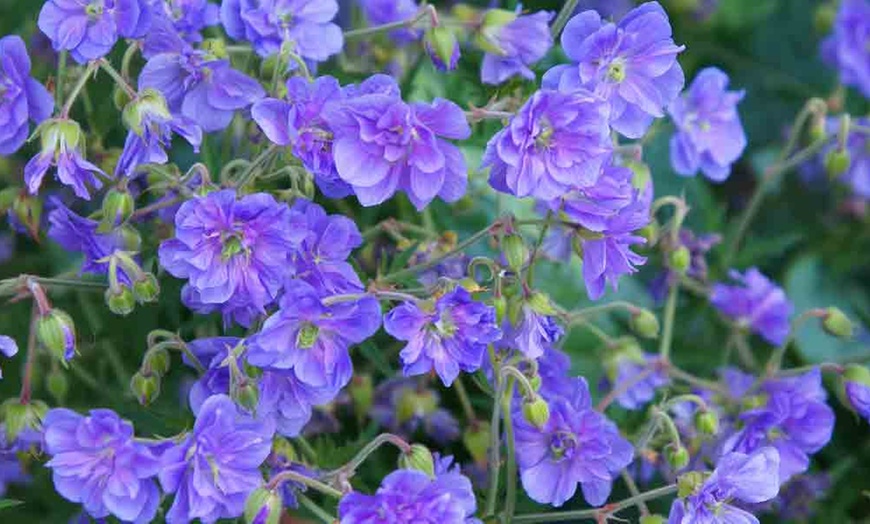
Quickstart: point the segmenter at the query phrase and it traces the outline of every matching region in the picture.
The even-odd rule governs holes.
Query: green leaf
[[[23,501],[11,499],[0,499],[0,510],[2,510],[18,506],[24,503]]]

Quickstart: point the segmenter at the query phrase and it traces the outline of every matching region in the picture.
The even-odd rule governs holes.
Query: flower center
[[[233,234],[224,240],[221,256],[224,261],[227,261],[233,258],[237,255],[241,253],[247,254],[249,251],[245,246],[241,235]]]
[[[94,20],[99,18],[103,15],[105,8],[102,1],[98,0],[89,4],[85,7],[85,11],[90,20]]]
[[[304,323],[298,333],[296,339],[296,347],[303,349],[309,349],[315,345],[319,335],[319,328],[315,325],[311,323]]]
[[[441,316],[432,326],[433,330],[437,332],[439,335],[450,338],[454,336],[458,330],[458,328],[448,312],[444,312]]]
[[[560,431],[553,435],[550,440],[550,452],[552,457],[556,460],[560,460],[563,458],[571,458],[575,452],[577,443],[574,435],[568,432]]]
[[[541,129],[535,138],[535,146],[539,149],[545,149],[549,147],[552,141],[552,138],[554,134],[554,129],[547,119],[543,119],[540,123]]]
[[[626,71],[625,62],[621,59],[615,59],[609,64],[607,72],[607,78],[615,83],[620,83],[625,80],[626,75]]]

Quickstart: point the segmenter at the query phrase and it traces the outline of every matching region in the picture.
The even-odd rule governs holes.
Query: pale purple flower
[[[42,84],[31,77],[31,63],[23,40],[14,34],[0,38],[0,155],[10,155],[16,152],[26,141],[30,132],[29,122],[38,124],[50,117],[54,108],[54,100]]]
[[[220,24],[219,6],[207,0],[152,0],[152,30],[146,36],[146,47],[148,47],[148,41],[152,34],[160,32],[153,29],[158,24],[167,24],[181,37],[186,41],[192,43],[200,43],[203,39],[200,31],[208,27]]]
[[[574,188],[588,188],[596,183],[603,167],[610,159],[612,148],[609,133],[607,104],[585,92],[564,93],[544,90],[534,94],[511,120],[508,126],[490,140],[483,158],[482,167],[490,167],[490,184],[497,190],[520,197],[532,196],[548,200],[557,198]]]
[[[149,0],[47,0],[39,14],[38,25],[41,31],[50,38],[56,51],[67,50],[77,62],[82,63],[101,58],[109,53],[119,38],[139,38],[144,36],[150,25],[151,19]]]
[[[378,205],[394,195],[397,190],[403,190],[417,209],[422,209],[437,196],[448,202],[454,202],[465,194],[467,183],[467,171],[464,158],[460,150],[447,139],[462,140],[470,137],[470,129],[463,112],[455,103],[439,98],[430,104],[406,103],[400,98],[398,87],[393,79],[379,74],[359,87],[368,90],[379,86],[375,92],[349,92],[349,99],[339,105],[328,107],[325,117],[334,133],[333,149],[337,171],[342,180],[351,185],[356,196],[364,206]]]
[[[395,377],[380,383],[375,390],[370,415],[379,425],[389,431],[411,440],[420,432],[436,442],[445,445],[457,439],[461,434],[459,423],[449,411],[441,406],[441,400],[438,392],[426,385],[425,381],[414,377]]]
[[[536,311],[532,306],[527,303],[522,306],[515,323],[511,323],[507,318],[504,322],[504,336],[499,345],[520,351],[526,358],[533,359],[539,358],[548,350],[552,348],[564,334],[564,329],[558,324],[553,316]]]
[[[515,76],[520,76],[529,80],[535,80],[535,74],[529,67],[540,60],[549,51],[553,44],[549,23],[555,14],[548,11],[539,11],[529,15],[519,15],[513,20],[499,27],[485,30],[488,47],[482,63],[481,76],[482,83],[495,85],[500,84]]]
[[[227,395],[215,395],[205,401],[199,412],[192,432],[181,441],[163,452],[160,458],[159,481],[166,494],[175,494],[175,499],[165,517],[168,524],[186,523],[196,519],[209,524],[223,518],[241,517],[248,494],[263,484],[263,475],[259,469],[271,452],[274,425],[269,422],[255,420],[240,411]]]
[[[55,488],[60,495],[73,502],[82,504],[89,515],[95,518],[103,518],[112,515],[125,522],[148,523],[155,517],[160,501],[160,495],[155,478],[160,470],[160,463],[148,447],[134,439],[133,426],[111,410],[99,409],[90,411],[87,417],[66,409],[51,409],[43,419],[45,453],[52,458],[45,466],[51,469]]]
[[[221,20],[228,35],[237,40],[248,40],[262,57],[279,53],[283,46],[289,46],[289,50],[303,58],[315,62],[322,62],[341,51],[344,43],[343,32],[333,21],[338,13],[338,4],[336,0],[223,0],[221,7]]]
[[[870,4],[865,0],[843,0],[840,5],[834,25],[833,34],[822,42],[822,55],[825,61],[839,70],[841,83],[859,89],[866,97],[870,97],[870,61],[867,56],[867,50],[870,45]]]
[[[658,2],[646,2],[626,14],[618,24],[604,21],[596,11],[586,11],[572,18],[567,25],[561,37],[562,47],[574,64],[557,66],[544,75],[543,87],[568,91],[585,88],[608,101],[611,108],[610,123],[614,130],[629,138],[639,138],[644,135],[654,119],[664,117],[664,111],[676,98],[684,86],[684,74],[676,57],[685,47],[675,45],[668,16]]]
[[[710,301],[723,315],[742,326],[750,329],[775,346],[785,342],[791,329],[790,320],[794,308],[782,289],[753,267],[742,274],[733,270],[728,274],[737,285],[729,285],[718,283],[713,286]]]
[[[729,77],[718,68],[710,67],[700,71],[687,91],[670,106],[668,111],[677,129],[670,141],[671,165],[678,174],[684,176],[694,176],[699,169],[709,179],[715,182],[724,181],[730,174],[732,165],[742,154],[747,144],[746,136],[736,107],[745,95],[744,91],[727,91]]]
[[[501,332],[496,324],[494,308],[474,300],[468,291],[458,285],[454,290],[441,296],[433,303],[422,303],[406,302],[394,308],[384,319],[384,328],[391,336],[408,342],[398,355],[403,363],[403,373],[407,376],[426,374],[434,369],[445,386],[449,387],[462,371],[472,373],[479,369],[487,346],[501,337]]]
[[[412,20],[419,10],[416,0],[359,0],[360,7],[370,26],[379,26],[391,23]],[[400,28],[389,32],[389,37],[399,44],[409,43],[419,38],[421,31],[410,28]]]
[[[90,200],[90,188],[98,189],[103,185],[96,174],[105,175],[102,170],[84,157],[84,137],[78,124],[70,120],[63,119],[44,123],[46,127],[40,131],[42,149],[24,167],[24,179],[30,193],[37,194],[45,176],[52,167],[56,168],[56,178],[63,184],[72,188],[78,198]]]

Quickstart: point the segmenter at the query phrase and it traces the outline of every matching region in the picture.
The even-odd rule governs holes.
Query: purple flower
[[[333,157],[333,133],[324,117],[324,109],[329,104],[340,103],[344,96],[344,92],[336,79],[328,76],[318,78],[311,82],[301,77],[292,77],[287,82],[287,101],[269,98],[255,103],[252,108],[252,116],[271,142],[283,146],[292,146],[294,155],[299,158],[305,168],[312,173],[318,186],[328,198],[343,198],[353,193],[351,187],[339,178]]]
[[[176,237],[163,242],[159,249],[160,264],[173,276],[188,279],[181,296],[186,305],[200,312],[221,311],[226,320],[233,319],[242,324],[248,325],[255,315],[265,313],[265,307],[274,302],[283,284],[289,252],[301,233],[290,228],[290,208],[264,193],[252,194],[238,199],[235,190],[223,190],[184,202],[175,217]]]
[[[831,438],[834,422],[834,413],[825,401],[827,395],[822,384],[820,371],[816,369],[800,376],[767,380],[762,384],[756,407],[741,413],[736,431],[722,442],[722,454],[734,451],[749,454],[765,446],[772,446],[780,452],[779,477],[782,483],[808,469],[810,456],[824,447]]]
[[[250,41],[261,56],[269,56],[280,52],[283,46],[289,46],[290,51],[308,60],[322,62],[341,51],[344,41],[341,29],[332,21],[338,13],[338,3],[334,0],[223,0],[221,7],[221,20],[228,35],[233,39]]]
[[[367,524],[375,522],[436,522],[446,524],[471,524],[481,522],[473,517],[477,507],[471,482],[464,476],[454,470],[431,477],[422,471],[401,469],[393,472],[385,478],[375,495],[366,495],[356,492],[345,495],[339,503],[339,517],[342,524]]]
[[[202,129],[191,120],[182,116],[174,116],[170,113],[165,100],[160,93],[152,89],[145,89],[140,93],[138,98],[130,103],[124,114],[130,129],[122,152],[116,167],[116,177],[134,175],[137,168],[144,164],[165,164],[168,160],[167,148],[171,146],[172,134],[174,132],[185,138],[194,148],[194,152],[198,152],[202,139]]]
[[[23,466],[19,455],[25,454],[31,455],[41,450],[43,439],[43,434],[26,426],[12,442],[6,440],[6,424],[0,424],[0,497],[6,495],[9,486],[15,484],[28,484],[32,479]]]
[[[70,501],[82,504],[87,513],[96,519],[113,515],[125,522],[148,523],[155,517],[160,501],[160,493],[154,478],[160,470],[160,463],[148,447],[134,440],[133,426],[110,410],[103,409],[91,410],[87,417],[66,409],[51,409],[43,419],[45,452],[53,458],[45,466],[52,469],[54,486],[59,494]]]
[[[670,383],[667,373],[659,365],[660,361],[658,355],[646,353],[635,355],[620,355],[609,362],[606,384],[608,390],[620,390],[628,384],[633,384],[616,396],[616,402],[622,407],[629,410],[638,410],[654,399],[658,389],[662,388]],[[639,378],[642,373],[646,378]]]
[[[165,492],[175,494],[174,502],[166,514],[166,521],[170,524],[191,522],[197,518],[206,523],[212,523],[222,518],[235,518],[242,515],[247,496],[264,482],[259,468],[270,454],[274,429],[273,424],[254,420],[240,411],[227,395],[215,395],[206,400],[199,411],[192,433],[162,454],[160,461],[159,481]]]
[[[579,483],[585,499],[590,505],[600,506],[606,502],[611,490],[613,478],[632,461],[633,449],[630,443],[621,436],[614,423],[592,408],[588,387],[584,379],[576,379],[571,397],[555,397],[547,400],[550,408],[550,419],[540,428],[533,425],[518,414],[515,418],[515,435],[518,463],[523,487],[530,498],[540,503],[545,503],[558,507],[573,497]]]
[[[0,353],[6,357],[10,358],[14,356],[18,353],[18,346],[15,340],[8,336],[4,335],[0,335]],[[0,369],[0,379],[2,379],[2,369]]]
[[[10,234],[0,234],[0,265],[11,259],[15,253],[15,236]]]
[[[279,311],[266,320],[261,331],[251,339],[247,358],[249,363],[256,366],[277,369],[293,370],[295,375],[301,382],[316,387],[341,388],[349,382],[353,369],[349,353],[350,346],[361,342],[372,336],[380,328],[381,318],[380,305],[376,299],[367,297],[351,301],[339,301],[332,303],[313,287],[301,280],[288,281],[281,299]]]
[[[143,36],[148,29],[151,20],[150,7],[147,0],[48,0],[44,5],[39,15],[38,26],[43,33],[50,38],[56,51],[67,50],[78,63],[83,63],[103,57],[109,53],[119,37],[136,38]]]
[[[843,391],[847,406],[851,407],[858,415],[870,422],[870,371],[865,367],[858,365],[849,365],[843,375]]]
[[[426,386],[424,381],[414,378],[397,377],[385,381],[378,385],[374,393],[371,417],[381,426],[392,432],[411,439],[420,431],[439,444],[445,445],[457,439],[460,434],[459,423],[448,410],[440,407],[440,397],[438,392]]]
[[[611,156],[612,148],[609,134],[607,105],[586,92],[563,93],[544,90],[536,92],[511,120],[508,126],[490,140],[483,158],[482,167],[491,167],[490,184],[497,190],[520,197],[533,196],[543,199],[555,199],[571,189],[591,187],[598,179],[602,168]]]
[[[790,317],[793,312],[793,306],[786,296],[784,291],[759,272],[757,268],[750,268],[743,275],[733,269],[728,275],[738,284],[734,286],[718,283],[713,286],[710,301],[723,315],[743,326],[751,329],[770,343],[776,345],[782,344],[787,338],[791,328]]]
[[[0,155],[12,155],[24,144],[29,134],[29,122],[40,123],[50,117],[54,108],[54,100],[44,86],[31,77],[31,63],[23,40],[19,36],[12,35],[0,38]]]
[[[78,198],[91,199],[88,187],[99,188],[103,185],[96,174],[105,175],[100,168],[86,160],[83,155],[84,136],[78,123],[72,120],[58,119],[43,124],[38,132],[41,139],[41,152],[34,156],[26,165],[24,171],[24,179],[30,193],[36,195],[46,174],[51,167],[56,167],[56,178],[63,184],[72,188]]]
[[[214,26],[220,24],[219,7],[208,0],[152,0],[152,28],[159,23],[168,24],[180,36],[186,41],[192,43],[197,43],[202,41],[201,31],[207,27]],[[159,33],[152,30],[146,37],[146,47],[148,47],[148,40],[153,33]]]
[[[658,2],[647,2],[627,13],[618,24],[605,22],[596,11],[586,11],[572,18],[566,26],[561,38],[562,46],[569,58],[577,64],[556,66],[544,76],[543,87],[569,91],[585,88],[608,101],[611,107],[610,123],[614,130],[629,138],[641,138],[654,119],[664,117],[664,111],[676,98],[684,86],[685,77],[676,57],[685,47],[675,45],[667,14]]]
[[[870,43],[870,4],[865,0],[844,0],[841,4],[835,20],[833,34],[822,42],[822,55],[826,62],[839,69],[841,82],[846,85],[852,86],[862,91],[865,97],[870,97],[870,62],[867,58],[867,48]]]
[[[474,300],[464,288],[457,286],[454,290],[441,296],[433,303],[420,303],[406,302],[390,311],[384,319],[384,328],[391,336],[408,342],[400,353],[404,376],[427,374],[434,369],[445,386],[449,387],[462,371],[474,372],[479,369],[487,346],[500,338],[501,333],[496,323],[494,308]]]
[[[529,67],[544,57],[553,44],[549,23],[555,14],[548,11],[540,11],[530,15],[513,16],[512,20],[500,26],[484,29],[486,44],[485,48],[487,52],[484,56],[481,72],[481,79],[483,83],[495,85],[500,84],[515,76],[520,76],[529,80],[535,80],[535,74]]]
[[[467,170],[463,156],[458,148],[445,139],[461,140],[470,137],[470,130],[463,112],[455,103],[437,98],[432,104],[406,103],[401,100],[395,81],[382,75],[377,75],[359,87],[372,90],[379,83],[380,90],[356,94],[350,90],[350,98],[342,104],[328,107],[325,116],[335,135],[333,149],[337,171],[342,180],[351,185],[359,201],[365,206],[371,206],[384,202],[400,189],[406,192],[417,209],[422,209],[437,196],[448,202],[454,202],[464,195],[467,183]]]
[[[750,454],[730,453],[721,458],[712,474],[691,493],[674,501],[669,516],[668,524],[705,524],[715,522],[750,524],[758,524],[758,519],[744,510],[732,505],[732,502],[757,503],[768,501],[776,496],[780,486],[778,473],[780,458],[776,448],[764,447]]]
[[[807,473],[793,478],[783,485],[777,498],[772,501],[774,507],[783,521],[792,522],[808,522],[818,509],[818,502],[825,497],[832,484],[830,476],[823,474],[811,474]]]
[[[233,69],[228,60],[219,60],[203,51],[194,50],[187,45],[181,49],[160,53],[149,59],[139,77],[139,89],[154,89],[163,95],[172,114],[184,117],[201,127],[204,132],[213,132],[225,129],[231,121],[235,111],[243,109],[265,96],[265,91],[257,81]]]
[[[105,259],[117,251],[124,251],[133,250],[121,230],[116,230],[106,233],[98,233],[99,222],[80,216],[69,209],[58,198],[51,198],[51,203],[54,208],[49,214],[49,222],[48,237],[56,242],[67,251],[81,253],[84,258],[81,269],[81,273],[100,275],[108,275],[109,269],[109,262]],[[128,284],[133,282],[135,275],[129,274],[122,267],[118,267],[117,275],[121,282]]]
[[[686,92],[667,109],[678,129],[670,141],[671,164],[675,171],[682,176],[694,176],[700,168],[707,178],[715,182],[724,181],[730,174],[732,164],[741,156],[748,142],[736,107],[744,96],[744,91],[727,91],[729,77],[716,67],[708,67],[699,72]]]
[[[370,26],[378,26],[396,22],[412,20],[417,13],[419,8],[415,0],[359,0],[359,4]],[[389,33],[390,38],[400,44],[409,43],[419,38],[420,32],[411,28],[395,29]]]
[[[530,304],[526,303],[522,307],[515,324],[505,320],[504,335],[500,345],[520,351],[526,358],[537,359],[554,346],[557,341],[564,335],[564,330],[553,317],[535,310]]]

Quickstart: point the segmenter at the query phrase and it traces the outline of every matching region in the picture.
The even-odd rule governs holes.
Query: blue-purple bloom
[[[174,276],[188,280],[182,293],[182,302],[196,311],[205,313],[220,310],[227,321],[231,319],[247,326],[256,315],[265,312],[265,307],[275,301],[283,284],[290,250],[304,231],[293,231],[290,226],[290,211],[286,204],[278,203],[271,195],[260,193],[237,198],[235,190],[223,190],[187,201],[180,208],[175,217],[176,233],[174,238],[164,241],[159,248],[160,265]]]
[[[794,308],[783,290],[753,267],[742,274],[734,270],[728,274],[737,285],[729,285],[718,283],[713,286],[710,301],[722,314],[742,326],[752,330],[773,345],[779,345],[785,341],[791,329],[790,320]]]
[[[574,188],[588,188],[596,183],[603,167],[610,158],[612,151],[608,121],[608,105],[587,92],[564,93],[544,90],[534,94],[511,120],[508,126],[490,140],[483,158],[482,167],[491,167],[490,184],[497,190],[520,197],[532,196],[546,200],[555,199]]]
[[[265,91],[259,82],[232,68],[228,60],[218,59],[204,51],[195,50],[184,44],[178,49],[169,49],[150,58],[139,76],[139,89],[154,89],[163,95],[172,114],[184,117],[197,124],[206,132],[213,132],[225,129],[230,123],[235,111],[246,108],[265,96]]]
[[[554,346],[557,341],[564,335],[564,329],[558,324],[553,316],[535,310],[530,304],[526,303],[521,308],[515,324],[505,319],[504,336],[500,345],[519,350],[527,359],[537,359]]]
[[[870,45],[870,4],[865,0],[842,0],[835,20],[833,34],[822,42],[822,55],[826,62],[839,69],[841,82],[846,85],[855,87],[861,91],[865,97],[870,97],[870,61],[867,56],[867,50]]]
[[[152,0],[152,29],[146,37],[146,47],[148,47],[148,40],[152,34],[162,34],[158,31],[153,28],[159,24],[167,24],[184,40],[191,43],[198,43],[202,41],[201,31],[207,27],[214,26],[220,24],[219,11],[219,6],[206,0]]]
[[[779,477],[781,482],[785,482],[793,476],[806,471],[809,466],[810,456],[824,447],[831,438],[835,419],[833,410],[825,402],[827,395],[822,384],[821,371],[817,369],[798,376],[765,380],[760,389],[759,405],[741,413],[735,431],[722,442],[722,453],[726,454],[732,451],[749,454],[765,446],[773,446],[779,453]]]
[[[10,358],[17,354],[19,349],[17,344],[15,340],[8,336],[4,335],[0,335],[0,354],[4,355],[5,357]],[[2,369],[0,369],[0,379],[2,379]]]
[[[321,62],[340,52],[344,43],[342,30],[332,21],[338,13],[339,8],[336,0],[223,0],[220,14],[223,25],[228,35],[237,40],[248,40],[262,57],[280,53],[282,46],[289,46],[289,50],[310,61]]]
[[[38,18],[38,26],[43,33],[50,38],[56,51],[67,50],[77,62],[82,63],[101,58],[109,53],[119,37],[128,38],[138,38],[143,36],[150,26],[151,14],[148,0],[48,0],[43,6]]]
[[[758,519],[748,512],[732,504],[733,502],[752,503],[764,502],[774,498],[778,493],[780,485],[778,473],[780,457],[776,449],[769,447],[763,447],[752,453],[748,454],[733,452],[722,457],[711,475],[691,493],[674,501],[669,516],[668,524],[707,524],[715,522],[750,524],[758,524]]]
[[[350,346],[361,342],[372,336],[380,328],[381,312],[379,302],[373,297],[330,303],[323,293],[301,280],[293,280],[286,284],[279,311],[266,320],[261,331],[249,340],[248,363],[259,367],[288,370],[292,369],[296,377],[302,382],[314,387],[328,387],[339,389],[348,383],[353,373],[353,368],[349,352]]]
[[[461,150],[446,139],[461,140],[470,137],[470,129],[463,112],[455,103],[439,98],[430,104],[418,103],[406,103],[401,99],[398,87],[393,79],[379,74],[372,78],[359,89],[372,89],[377,84],[377,92],[350,93],[350,98],[341,104],[327,107],[325,118],[334,132],[333,149],[337,171],[342,180],[351,185],[356,196],[365,207],[380,204],[395,194],[396,190],[403,190],[417,209],[422,209],[437,196],[448,202],[454,202],[465,194],[467,183],[467,169]]]
[[[562,46],[568,56],[576,64],[556,66],[544,76],[543,87],[568,91],[585,88],[611,103],[610,123],[614,130],[629,138],[639,138],[644,135],[654,119],[664,117],[664,111],[676,98],[684,86],[684,75],[676,56],[685,48],[674,44],[668,15],[658,2],[647,2],[627,13],[618,24],[604,21],[596,11],[586,11],[572,18],[567,25],[561,37]]]
[[[670,383],[667,373],[660,365],[660,357],[654,354],[645,353],[638,355],[619,355],[609,363],[606,383],[607,389],[612,390],[620,389],[629,384],[633,385],[620,393],[616,398],[616,402],[622,407],[629,410],[638,410],[654,399],[658,390]],[[638,380],[641,374],[645,374],[645,378]]]
[[[528,422],[518,414],[514,417],[517,458],[523,487],[528,495],[535,501],[559,507],[573,497],[579,483],[585,499],[590,505],[599,506],[605,503],[611,491],[613,479],[633,460],[633,449],[630,443],[620,435],[614,423],[592,408],[590,395],[585,379],[580,378],[573,380],[574,390],[566,397],[556,396],[547,400],[550,408],[550,419],[540,428]]]
[[[153,520],[160,502],[160,493],[154,478],[160,470],[160,462],[146,445],[135,441],[132,425],[110,410],[100,409],[90,411],[87,417],[66,409],[51,409],[43,419],[45,453],[53,458],[45,465],[52,469],[54,486],[58,493],[70,501],[82,504],[87,513],[96,519],[113,515],[125,522],[147,523]]]
[[[84,156],[84,136],[78,123],[71,120],[60,119],[43,123],[40,130],[41,150],[24,167],[24,179],[30,193],[36,195],[45,176],[51,167],[56,167],[56,178],[63,184],[72,188],[78,198],[90,200],[89,187],[100,188],[102,183],[96,174],[105,175],[100,168],[86,160]]]
[[[437,298],[434,303],[422,303],[406,302],[390,311],[384,319],[384,329],[394,337],[408,342],[399,355],[403,365],[403,373],[407,376],[426,374],[434,369],[445,386],[449,387],[462,371],[471,373],[479,370],[487,346],[502,337],[497,325],[494,308],[474,300],[468,291],[461,287],[455,289]]]
[[[849,406],[860,416],[870,422],[870,372],[865,368],[861,368],[855,367],[855,370],[862,370],[860,371],[847,371],[843,378],[843,382],[844,394]]]
[[[174,502],[166,514],[166,521],[170,524],[185,523],[197,519],[210,524],[222,518],[235,518],[241,516],[247,496],[264,482],[259,468],[270,454],[275,426],[269,422],[258,421],[241,412],[227,395],[215,395],[205,401],[199,412],[192,433],[162,453],[160,460],[159,481],[166,493],[175,493]]]
[[[382,427],[393,433],[398,434],[408,439],[413,439],[420,431],[439,444],[446,445],[458,438],[461,432],[458,422],[450,412],[441,406],[438,392],[428,387],[423,380],[417,378],[396,377],[380,383],[375,390],[370,415]]]
[[[484,56],[481,72],[481,79],[483,83],[495,85],[500,84],[515,76],[520,76],[529,80],[535,80],[535,74],[529,67],[540,60],[549,51],[553,44],[549,23],[555,14],[548,11],[540,11],[529,15],[519,15],[507,23],[490,28],[484,28],[484,37],[487,42],[487,52]]]
[[[42,84],[31,77],[31,63],[23,40],[19,36],[11,35],[0,38],[0,155],[10,155],[17,151],[26,141],[30,131],[29,122],[40,123],[50,117],[54,107],[54,100]]]
[[[730,174],[732,165],[742,154],[747,144],[746,136],[736,107],[745,95],[744,91],[727,91],[729,77],[717,68],[711,67],[700,70],[688,90],[667,109],[678,129],[670,141],[671,165],[678,174],[684,176],[694,176],[699,169],[709,179],[715,182],[724,181]]]
[[[391,23],[412,20],[419,9],[416,0],[359,0],[359,4],[366,19],[371,26],[379,26]],[[389,32],[390,38],[401,44],[412,42],[419,37],[420,31],[410,28],[400,28]]]
[[[22,463],[22,454],[33,454],[41,450],[43,439],[42,433],[28,427],[23,429],[13,441],[8,441],[6,435],[6,424],[0,424],[0,497],[6,495],[9,486],[15,484],[25,484],[30,482],[31,478]]]
[[[471,482],[464,476],[453,470],[431,477],[422,471],[401,469],[393,472],[385,478],[374,496],[354,492],[344,496],[339,504],[339,517],[342,524],[369,524],[375,522],[436,522],[446,524],[473,524],[481,522],[474,517],[477,506]]]
[[[252,117],[270,140],[279,146],[292,146],[294,154],[314,177],[315,181],[326,197],[333,198],[342,198],[352,194],[352,188],[338,177],[333,156],[333,133],[324,117],[324,111],[327,105],[340,103],[346,94],[334,77],[326,76],[317,78],[312,82],[300,77],[291,77],[286,84],[287,91],[286,100],[269,98],[256,102],[252,108]]]

